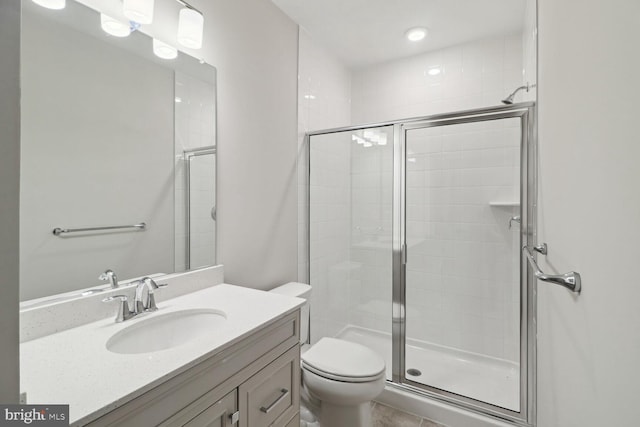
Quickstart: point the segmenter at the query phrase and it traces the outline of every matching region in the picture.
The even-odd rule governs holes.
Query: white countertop
[[[21,344],[21,391],[27,393],[27,401],[31,404],[70,404],[70,422],[83,424],[97,418],[246,337],[267,323],[294,311],[303,304],[305,300],[226,284],[222,284],[158,303],[158,311],[133,318],[122,323],[115,323],[113,317],[90,323],[30,341]],[[227,320],[209,335],[177,347],[152,353],[136,354],[119,354],[108,351],[105,346],[108,339],[117,332],[138,322],[156,315],[193,308],[212,308],[226,312]]]

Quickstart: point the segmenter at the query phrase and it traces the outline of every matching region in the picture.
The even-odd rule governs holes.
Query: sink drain
[[[411,376],[420,376],[422,375],[421,371],[417,369],[411,368],[406,371],[407,374]]]

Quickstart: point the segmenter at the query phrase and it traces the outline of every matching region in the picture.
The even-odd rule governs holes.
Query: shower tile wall
[[[351,198],[349,135],[330,135],[315,136],[311,147],[311,216],[310,272],[313,289],[311,309],[311,339],[313,343],[323,336],[334,336],[349,324],[348,286],[352,264],[349,258],[350,236]]]
[[[375,132],[386,133],[389,144],[367,146],[351,142],[351,204],[352,214],[350,234],[352,243],[350,253],[351,266],[349,280],[349,324],[391,334],[392,323],[391,312],[392,288],[392,233],[393,147],[391,143],[393,136],[392,127],[387,127],[385,132],[378,128]]]
[[[519,211],[519,158],[520,126],[517,119],[430,128],[410,131],[407,137],[407,296],[407,338],[517,362],[519,343],[519,223],[509,227],[509,220]]]
[[[305,131],[427,115],[435,113],[495,105],[523,82],[523,36],[519,34],[475,42],[350,72],[328,53],[318,47],[302,29],[300,33],[299,94],[299,126],[300,148]],[[344,139],[348,152],[336,142],[330,151],[337,157],[328,161],[329,152],[322,154],[324,161],[318,161],[315,168],[326,168],[327,172],[314,169],[322,175],[333,169],[333,183],[319,179],[314,186],[316,203],[322,204],[334,199],[331,186],[350,193],[349,205],[336,211],[328,205],[310,220],[319,234],[312,236],[311,272],[315,282],[313,301],[322,310],[312,310],[312,341],[326,335],[333,336],[342,328],[349,325],[390,333],[391,293],[390,268],[391,206],[391,152],[375,147],[364,148]],[[429,299],[424,288],[422,304],[409,307],[408,316],[414,320],[418,313],[429,313],[429,319],[437,319],[445,306],[451,309],[448,315],[467,320],[470,313],[475,314],[485,309],[490,313],[484,325],[495,325],[497,311],[514,329],[518,326],[517,312],[505,309],[514,306],[501,300],[498,308],[484,306],[490,303],[468,296],[459,297],[460,293],[473,295],[477,289],[467,292],[453,285],[449,294],[442,289],[438,298]],[[470,327],[466,337],[464,328],[454,327],[451,334],[444,332],[447,325],[444,314],[438,322],[427,322],[424,327],[415,330],[411,338],[515,360],[517,353],[516,339],[504,341],[502,331],[486,342],[470,336],[477,331]],[[307,282],[306,217],[308,162],[301,148],[299,160],[299,280]],[[489,127],[482,130],[482,135],[505,131]],[[503,208],[496,216],[509,215],[513,209]],[[322,218],[328,211],[343,218]],[[443,157],[451,155],[452,147],[444,147]],[[442,71],[437,76],[428,73],[436,67]],[[388,185],[379,185],[388,173]],[[446,283],[454,273],[442,275]],[[347,223],[348,233],[341,234],[336,231],[343,230]],[[458,155],[463,156],[462,148],[458,147]],[[343,165],[352,168],[345,172]],[[350,105],[349,93],[354,101]]]
[[[420,271],[409,271],[408,286],[419,283],[424,285],[410,291],[414,297],[407,308],[408,338],[517,361],[518,351],[518,311],[513,309],[513,292],[493,291],[497,284],[486,277],[470,280],[466,272],[480,271],[480,265],[448,265],[436,242],[425,238],[435,236],[437,241],[447,233],[469,233],[469,238],[458,235],[455,239],[468,241],[449,245],[449,259],[473,259],[469,253],[472,249],[489,250],[491,238],[509,238],[499,252],[508,254],[513,243],[504,230],[496,229],[498,220],[504,226],[514,208],[489,208],[488,199],[472,209],[441,204],[452,192],[451,188],[434,188],[456,175],[483,177],[472,184],[475,195],[492,194],[494,180],[508,181],[509,190],[505,190],[502,201],[516,199],[518,181],[512,166],[518,152],[512,147],[508,150],[496,149],[514,141],[515,128],[506,130],[502,125],[487,123],[474,130],[466,129],[467,135],[447,135],[445,130],[424,147],[424,152],[412,153],[408,162],[408,203],[415,203],[408,210],[411,230],[421,230],[417,236],[409,236],[409,254],[415,237],[422,241],[413,251],[413,256],[422,257]],[[366,123],[496,105],[511,91],[523,83],[523,39],[521,33],[510,36],[480,41],[354,71],[352,83],[353,90],[352,117],[354,123]],[[360,264],[357,278],[350,281],[352,294],[361,298],[352,298],[350,325],[391,333],[390,310],[391,288],[386,274],[378,274],[381,260],[370,252],[352,250],[352,260]],[[351,238],[355,242],[360,231],[355,213],[366,212],[374,203],[390,215],[392,198],[373,192],[365,192],[353,199],[354,221]],[[517,283],[518,265],[508,261],[507,270],[501,278],[510,283]],[[383,241],[391,231],[385,227],[371,230],[371,239]],[[360,164],[359,168],[376,170],[378,159],[370,158],[370,165]],[[435,200],[425,200],[424,193],[432,191]],[[443,218],[460,218],[457,222],[442,223]],[[358,176],[353,171],[352,184],[358,183]],[[439,74],[430,76],[429,71],[438,68]],[[464,173],[463,168],[474,169],[472,173]],[[487,226],[475,227],[471,222]]]
[[[352,79],[352,118],[354,123],[371,123],[433,114],[496,105],[518,86],[522,85],[523,36],[519,33],[508,36],[477,41],[366,68],[354,71]]]
[[[309,283],[309,268],[318,281],[314,283],[311,314],[312,320],[311,342],[327,335],[332,336],[347,325],[346,309],[340,303],[346,301],[347,277],[344,270],[349,261],[350,235],[348,231],[351,217],[349,194],[350,182],[348,169],[350,161],[349,143],[343,140],[338,146],[317,144],[312,159],[319,160],[315,165],[320,179],[311,183],[316,204],[312,208],[313,213],[310,219],[316,234],[312,237],[311,266],[308,261],[309,212],[307,206],[309,186],[309,160],[305,154],[304,134],[309,131],[350,125],[351,119],[351,73],[342,63],[321,47],[301,28],[299,34],[298,145],[298,247],[298,281]]]
[[[186,181],[183,154],[184,150],[215,145],[215,88],[211,85],[183,73],[175,72],[175,79],[175,227],[174,231],[175,239],[175,271],[184,271],[186,267],[186,200],[185,185]],[[196,225],[192,230],[197,234],[193,236],[204,251],[215,257],[215,237],[210,230],[205,230],[206,227]],[[200,182],[210,181],[212,171],[202,171],[196,178],[196,186]],[[200,204],[207,203],[204,199]]]
[[[191,159],[191,171],[190,194],[191,203],[190,210],[190,268],[195,269],[215,264],[216,223],[213,219],[211,210],[215,207],[216,201],[215,185],[216,165],[216,154],[211,154],[195,156]]]

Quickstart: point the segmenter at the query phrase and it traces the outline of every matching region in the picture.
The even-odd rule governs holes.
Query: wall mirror
[[[45,9],[30,1],[23,1],[21,64],[21,163],[20,298],[23,309],[52,298],[64,298],[109,285],[97,277],[108,269],[113,270],[121,281],[147,275],[172,273],[215,264],[216,79],[216,68],[181,52],[172,60],[155,57],[151,38],[137,30],[122,38],[109,35],[102,30],[100,12],[70,0],[64,10]],[[83,228],[127,227],[79,231]]]

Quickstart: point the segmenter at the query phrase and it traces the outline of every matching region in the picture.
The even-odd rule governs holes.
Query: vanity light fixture
[[[126,23],[107,15],[100,13],[101,28],[107,33],[116,37],[126,37],[139,28],[141,24],[149,24],[153,23],[154,6],[155,0],[122,0],[123,8],[123,14],[131,21]],[[179,11],[177,40],[181,45],[191,49],[201,49],[203,42],[204,20],[203,13],[184,0],[175,0],[184,7]],[[153,50],[155,55],[164,59],[175,59],[178,54],[177,48],[153,38]],[[51,9],[63,9],[66,5],[66,0],[32,0],[37,5]],[[205,62],[202,58],[200,61],[203,65]]]
[[[125,37],[129,36],[132,30],[130,24],[122,22],[105,14],[101,13],[100,15],[101,23],[101,28],[107,33],[113,36],[118,37]]]
[[[422,27],[416,27],[409,29],[405,34],[405,35],[409,41],[416,42],[422,40],[426,37],[427,33],[428,32],[426,28]]]
[[[66,5],[66,0],[33,0],[33,2],[45,8],[57,10],[64,9]]]
[[[180,10],[179,15],[177,39],[180,44],[188,48],[195,49],[201,49],[203,40],[204,20],[203,14],[198,10],[183,0],[175,0],[185,7]]]
[[[140,24],[151,24],[153,20],[154,4],[154,0],[123,0],[123,12],[125,16],[131,20]]]
[[[159,40],[154,38],[153,41],[153,50],[154,54],[160,58],[165,59],[174,59],[178,56],[178,52],[176,48],[170,45]]]

